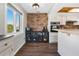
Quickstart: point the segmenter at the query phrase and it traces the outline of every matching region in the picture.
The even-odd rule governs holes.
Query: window
[[[21,17],[20,13],[17,12],[16,15],[16,32],[20,31],[20,25]]]
[[[8,33],[12,33],[14,30],[14,14],[12,9],[8,7],[7,10],[7,31]]]
[[[14,7],[10,4],[8,4],[7,11],[7,31],[8,33],[17,32],[21,31],[22,27],[22,13],[21,13]]]
[[[16,14],[15,18],[16,16],[15,20],[16,26],[15,24],[16,29],[15,27],[16,31],[17,32],[21,31],[22,27],[21,29],[22,25],[21,27],[22,23],[22,14],[18,11],[16,9]]]

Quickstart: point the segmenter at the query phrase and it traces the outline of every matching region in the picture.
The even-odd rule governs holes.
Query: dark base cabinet
[[[28,31],[30,32],[26,32],[26,42],[49,42],[49,32],[37,31],[33,32],[35,31]]]

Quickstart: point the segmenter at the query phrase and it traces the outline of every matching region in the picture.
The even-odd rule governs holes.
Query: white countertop
[[[67,33],[74,34],[79,34],[79,29],[53,29],[59,32]]]
[[[0,36],[0,41],[5,39],[15,36],[13,35],[7,35],[3,36]]]

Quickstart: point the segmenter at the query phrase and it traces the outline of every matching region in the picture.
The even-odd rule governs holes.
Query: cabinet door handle
[[[5,43],[5,46],[7,46],[7,43]]]
[[[69,36],[70,36],[70,33],[66,34]]]
[[[13,51],[12,47],[11,50],[12,51]]]

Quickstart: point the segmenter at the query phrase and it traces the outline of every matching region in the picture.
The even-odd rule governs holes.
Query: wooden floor
[[[17,56],[59,56],[59,54],[57,52],[57,44],[56,43],[52,44],[46,43],[28,43],[26,44],[20,49],[16,55]]]

